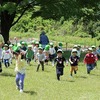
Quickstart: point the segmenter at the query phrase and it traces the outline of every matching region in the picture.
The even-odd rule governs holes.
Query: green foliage
[[[16,10],[16,3],[10,2],[6,2],[8,3],[4,3],[1,7],[0,5],[0,11],[4,12],[2,11],[8,11],[9,14],[13,14]]]

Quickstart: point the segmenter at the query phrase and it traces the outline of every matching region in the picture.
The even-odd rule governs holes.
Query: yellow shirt
[[[21,59],[21,55],[19,55],[17,60],[16,61],[16,66],[15,71],[21,73],[21,74],[25,74],[26,67],[25,66],[25,61]]]

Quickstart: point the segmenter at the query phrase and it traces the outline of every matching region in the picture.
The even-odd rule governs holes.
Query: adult
[[[4,39],[2,35],[0,33],[0,72],[2,72],[2,47],[4,44]]]
[[[49,40],[44,30],[43,29],[42,27],[42,31],[40,35],[40,44],[42,44],[43,50],[48,43],[49,45]]]

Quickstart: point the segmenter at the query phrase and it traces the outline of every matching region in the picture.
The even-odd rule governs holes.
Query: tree
[[[1,29],[0,27],[1,31],[2,36],[3,35],[5,42],[6,44],[9,39],[9,32],[12,26],[16,24],[20,19],[22,17],[26,10],[28,10],[31,6],[32,5],[34,4],[35,7],[35,2],[34,1],[26,0],[1,0],[0,3],[0,14],[1,22],[0,20],[1,26],[0,24]],[[16,17],[18,13],[19,15],[17,18]],[[14,19],[16,18],[16,20]]]
[[[39,6],[40,8],[39,10],[40,12],[45,9],[47,10],[49,5],[50,8],[49,4],[52,5],[52,9],[54,7],[56,10],[58,6],[57,5],[61,3],[60,0],[47,0],[49,1],[45,0],[0,0],[0,16],[1,22],[0,20],[1,26],[0,24],[1,34],[3,35],[5,42],[6,43],[9,39],[9,32],[12,26],[16,24],[24,14],[27,10],[31,9],[31,12],[34,12],[34,7]],[[52,12],[54,10],[51,10],[51,14]],[[53,13],[54,15],[52,16],[55,16],[55,14]],[[50,17],[52,17],[51,15]],[[50,9],[49,10],[50,12]]]

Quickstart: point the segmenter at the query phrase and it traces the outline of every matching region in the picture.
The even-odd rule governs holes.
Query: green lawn
[[[70,70],[70,66],[65,67],[64,74],[61,78],[61,81],[57,81],[56,77],[55,68],[54,66],[53,68],[49,62],[49,65],[45,65],[45,70],[43,73],[40,68],[39,72],[36,72],[36,69],[37,63],[31,62],[32,66],[27,66],[25,82],[24,91],[25,92],[21,94],[17,89],[16,91],[15,78],[15,74],[14,69],[15,65],[14,62],[16,61],[13,61],[13,63],[9,68],[5,68],[3,64],[3,71],[0,75],[0,80],[1,78],[0,85],[0,100],[100,100],[100,61],[98,61],[98,69],[93,70],[90,75],[87,75],[86,73],[86,69],[85,65],[81,62],[79,65],[79,69],[77,75],[75,76],[74,74],[74,78],[70,78],[69,74]]]

